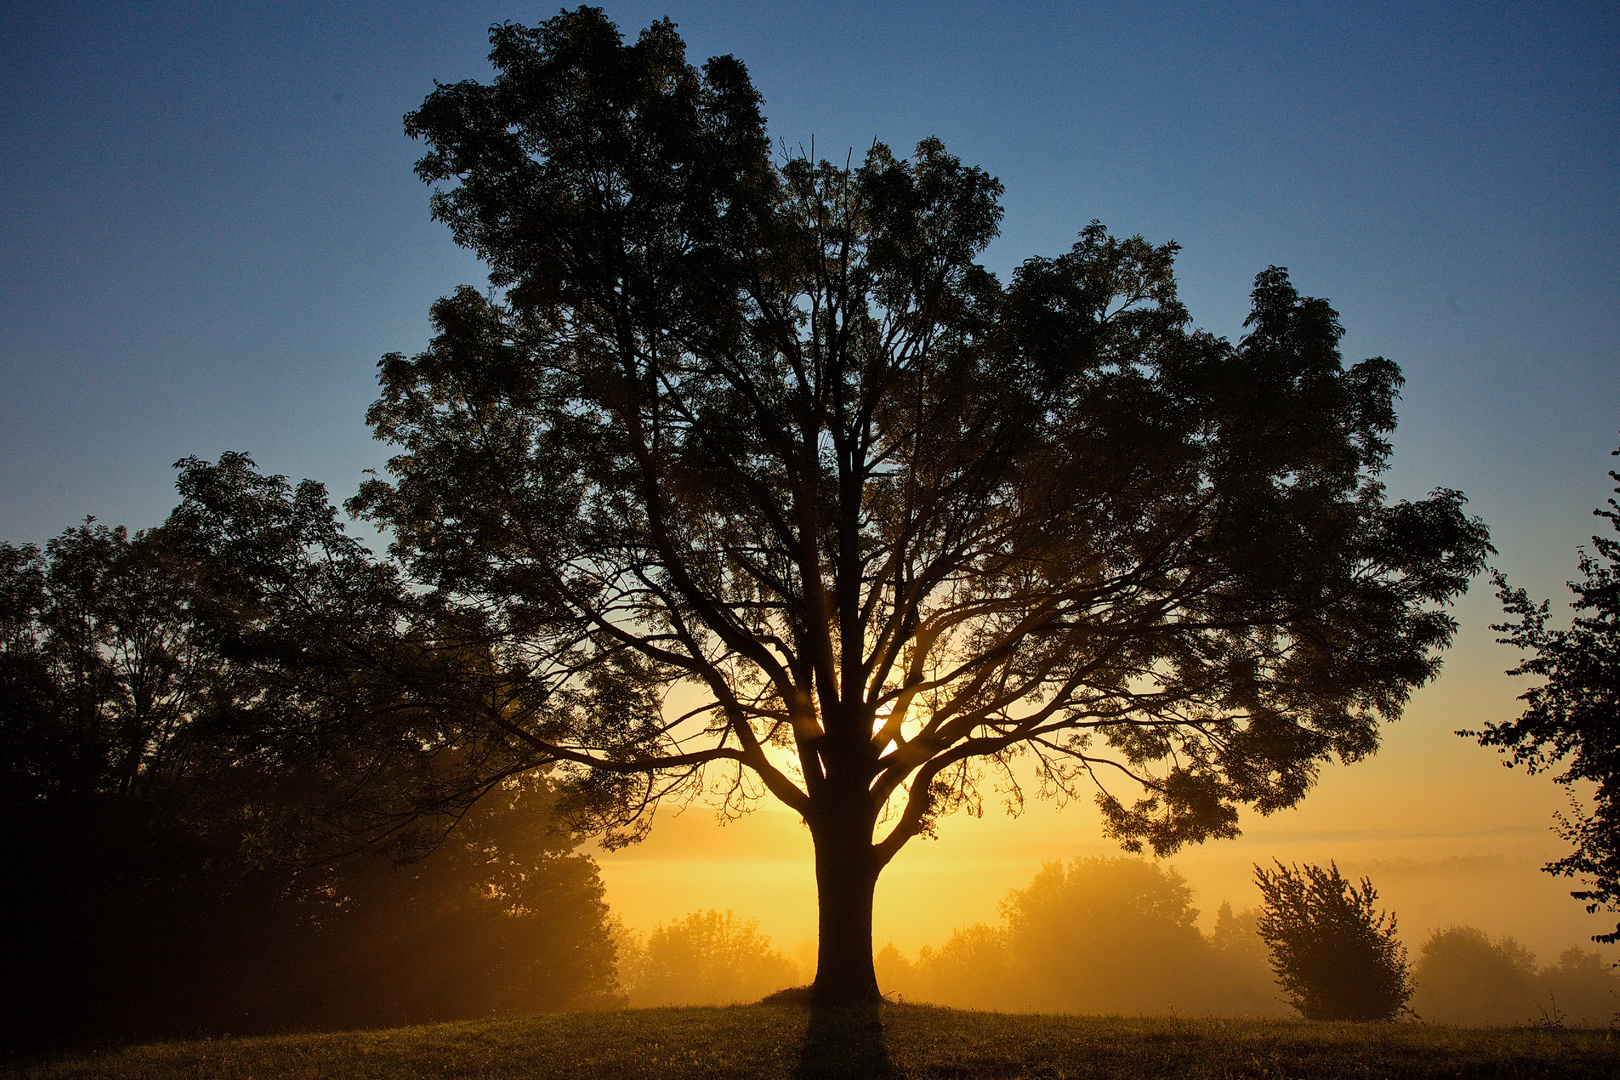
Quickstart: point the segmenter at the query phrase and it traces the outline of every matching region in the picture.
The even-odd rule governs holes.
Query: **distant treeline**
[[[1000,925],[975,924],[958,930],[939,948],[926,948],[910,963],[891,945],[878,957],[880,986],[905,998],[966,1008],[1089,1013],[1283,1016],[1290,1012],[1277,992],[1265,945],[1256,931],[1257,910],[1235,914],[1229,904],[1221,906],[1212,934],[1200,932],[1189,886],[1174,871],[1142,859],[1099,857],[1047,864],[1026,888],[1012,890],[1003,905]]]
[[[1555,965],[1537,966],[1536,957],[1508,936],[1492,941],[1482,930],[1466,926],[1455,926],[1434,931],[1422,946],[1415,968],[1416,991],[1410,1003],[1416,1015],[1431,1023],[1483,1025],[1548,1024],[1612,1025],[1620,1020],[1620,975],[1594,950],[1573,947],[1564,951]]]
[[[425,616],[393,574],[341,530],[317,485],[294,488],[229,455],[218,464],[182,463],[182,504],[163,528],[134,536],[87,521],[39,547],[0,544],[0,839],[7,911],[0,923],[0,1035],[11,1050],[159,1035],[349,1027],[618,1004],[613,936],[596,867],[556,823],[557,788],[544,773],[457,723],[461,702],[429,700],[446,667],[479,661],[428,649],[414,629]]]
[[[891,944],[878,955],[880,987],[913,1000],[977,1009],[1115,1014],[1286,1016],[1292,1012],[1278,987],[1267,946],[1258,931],[1260,909],[1237,912],[1223,902],[1211,933],[1200,932],[1187,883],[1171,869],[1140,859],[1099,857],[1047,864],[1027,887],[1009,892],[999,925],[975,924],[959,929],[939,948],[925,948],[910,962]],[[1538,967],[1535,957],[1508,937],[1493,941],[1474,927],[1453,927],[1433,932],[1416,952],[1410,1018],[1442,1024],[1612,1023],[1620,1011],[1620,976],[1594,951],[1571,947],[1554,966]]]

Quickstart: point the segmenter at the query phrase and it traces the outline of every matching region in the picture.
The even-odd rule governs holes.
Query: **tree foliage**
[[[1356,886],[1342,878],[1335,863],[1324,869],[1317,865],[1289,866],[1276,862],[1274,871],[1255,866],[1256,880],[1263,896],[1263,909],[1257,927],[1270,948],[1276,979],[1300,1014],[1310,1020],[1390,1021],[1400,1016],[1413,992],[1405,947],[1397,940],[1395,915],[1374,909],[1378,894],[1366,877]]]
[[[1572,795],[1572,814],[1559,817],[1559,832],[1574,850],[1545,867],[1550,873],[1584,879],[1588,886],[1570,894],[1588,903],[1587,911],[1620,910],[1620,540],[1595,534],[1592,551],[1579,553],[1580,580],[1568,582],[1576,615],[1569,630],[1548,629],[1549,603],[1534,604],[1524,589],[1514,589],[1500,571],[1493,575],[1504,611],[1511,620],[1492,627],[1506,636],[1497,639],[1528,654],[1508,675],[1537,677],[1545,681],[1520,696],[1526,710],[1514,721],[1486,725],[1482,732],[1458,732],[1500,749],[1511,763],[1533,773],[1561,768],[1554,781],[1569,788],[1586,783],[1595,785],[1588,808]],[[1613,498],[1593,512],[1620,532],[1620,504]],[[1594,941],[1620,942],[1619,924],[1614,932],[1594,936]],[[1610,471],[1610,478],[1620,482],[1620,473]]]
[[[672,23],[657,22],[628,44],[598,9],[580,8],[536,26],[492,29],[494,80],[440,86],[407,120],[438,219],[489,265],[493,295],[464,287],[434,305],[429,349],[385,358],[371,425],[398,453],[351,505],[392,532],[395,556],[493,660],[476,690],[491,730],[634,803],[717,782],[735,804],[769,793],[802,813],[815,838],[823,920],[817,994],[871,999],[870,894],[882,866],[954,808],[978,805],[987,774],[1014,785],[1022,754],[1047,792],[1097,792],[1112,834],[1134,850],[1236,834],[1239,805],[1269,812],[1300,800],[1325,762],[1365,757],[1416,686],[1433,676],[1454,624],[1440,607],[1464,588],[1489,546],[1454,490],[1391,505],[1382,490],[1400,372],[1382,357],[1344,366],[1337,315],[1274,267],[1258,276],[1246,335],[1235,344],[1194,329],[1176,294],[1173,245],[1113,236],[1094,222],[1067,254],[1026,260],[1005,284],[974,260],[998,231],[1001,184],[928,138],[906,159],[876,143],[858,164],[771,157],[758,97],[741,62],[723,56],[693,68]]]
[[[9,824],[0,844],[9,883],[0,965],[6,1000],[0,1042],[31,1045],[167,1033],[372,1024],[591,1005],[614,997],[613,949],[596,868],[557,821],[555,786],[528,761],[519,776],[498,763],[446,702],[418,693],[433,671],[466,659],[429,648],[428,619],[394,572],[345,535],[321,489],[259,474],[241,454],[180,463],[181,503],[164,527],[135,535],[88,521],[39,547],[0,544],[0,809]]]

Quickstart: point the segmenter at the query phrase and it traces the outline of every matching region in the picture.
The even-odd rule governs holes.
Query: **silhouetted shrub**
[[[1358,887],[1345,880],[1332,862],[1327,870],[1309,863],[1302,868],[1276,863],[1275,871],[1254,867],[1264,907],[1257,926],[1271,949],[1272,967],[1291,1004],[1308,1020],[1391,1021],[1403,1012],[1413,991],[1405,949],[1397,939],[1395,915],[1373,909],[1378,894],[1366,877]]]

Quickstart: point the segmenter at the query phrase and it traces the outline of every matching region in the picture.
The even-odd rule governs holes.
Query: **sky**
[[[604,5],[627,35],[666,15],[678,24],[694,61],[730,52],[748,64],[778,142],[840,160],[880,139],[900,151],[931,135],[1006,184],[1004,229],[984,260],[1004,277],[1025,257],[1061,253],[1093,218],[1119,233],[1180,242],[1181,294],[1200,326],[1238,336],[1255,273],[1274,263],[1341,312],[1347,361],[1383,354],[1407,375],[1389,485],[1394,498],[1460,488],[1492,529],[1498,569],[1556,605],[1608,490],[1620,410],[1620,10],[1612,4],[634,3]],[[400,119],[440,82],[489,78],[487,28],[498,21],[538,22],[557,8],[516,2],[44,4],[12,1],[0,15],[0,541],[38,543],[88,515],[137,528],[158,524],[174,502],[172,463],[245,449],[268,471],[322,480],[340,500],[388,456],[363,423],[380,355],[426,345],[428,304],[461,283],[483,283],[482,267],[432,221]],[[1517,936],[1548,959],[1603,927],[1535,867],[1561,852],[1547,825],[1564,798],[1545,778],[1513,773],[1453,730],[1516,715],[1513,653],[1493,642],[1497,604],[1482,579],[1455,611],[1462,627],[1440,681],[1420,691],[1374,761],[1329,771],[1301,809],[1245,823],[1246,837],[1174,857],[1205,908],[1255,903],[1248,866],[1271,858],[1327,860],[1374,878],[1414,944],[1431,928],[1458,921]],[[646,928],[702,905],[751,915],[791,953],[815,932],[807,839],[787,815],[764,813],[723,828],[700,806],[658,826],[643,848],[602,857],[610,901],[632,927]],[[995,919],[997,902],[1049,858],[1108,851],[1089,806],[947,822],[941,840],[908,847],[879,888],[878,932],[910,951],[966,921]]]

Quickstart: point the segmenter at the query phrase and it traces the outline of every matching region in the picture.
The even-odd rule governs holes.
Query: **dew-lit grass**
[[[32,1080],[202,1078],[225,1080],[480,1078],[673,1080],[677,1078],[795,1078],[881,1075],[911,1078],[1111,1078],[1217,1078],[1620,1077],[1620,1039],[1605,1031],[1546,1029],[1454,1029],[1412,1024],[1376,1025],[1198,1019],[1004,1015],[909,1005],[885,1005],[879,1030],[860,1020],[818,1020],[819,1041],[806,1042],[812,1019],[804,1008],[758,1005],[723,1008],[658,1009],[421,1026],[376,1031],[158,1043],[28,1065],[10,1074]]]

